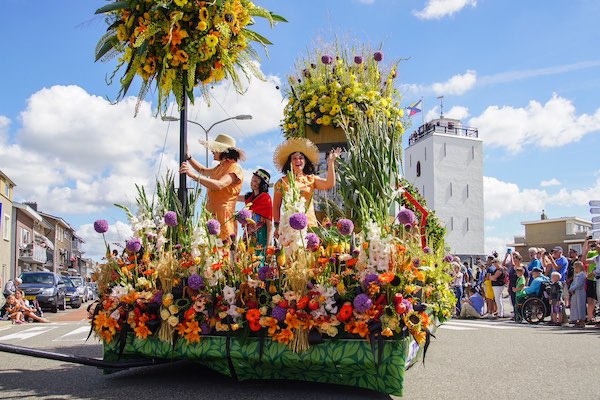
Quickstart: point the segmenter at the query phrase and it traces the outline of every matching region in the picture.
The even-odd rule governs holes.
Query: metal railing
[[[478,138],[478,129],[454,125],[455,124],[437,124],[428,123],[418,128],[420,129],[413,132],[409,138],[409,145],[413,145],[424,138],[434,133],[446,134],[451,135],[466,137]]]

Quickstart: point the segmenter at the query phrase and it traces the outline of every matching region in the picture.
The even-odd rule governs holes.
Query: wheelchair
[[[515,322],[519,323],[523,320],[527,321],[530,324],[538,324],[551,314],[551,306],[549,301],[549,297],[546,291],[546,286],[544,283],[539,292],[535,294],[531,294],[527,296],[518,303],[517,304],[517,311],[515,317]]]

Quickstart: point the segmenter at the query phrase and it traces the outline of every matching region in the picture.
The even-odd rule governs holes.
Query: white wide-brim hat
[[[273,157],[274,164],[281,172],[290,155],[297,152],[303,153],[315,166],[319,163],[320,155],[318,148],[313,142],[305,138],[290,138],[276,147]]]
[[[222,153],[227,151],[231,149],[235,150],[239,153],[241,162],[242,161],[246,160],[246,155],[244,151],[236,146],[236,142],[234,138],[228,135],[224,134],[220,134],[213,140],[199,140],[199,143],[206,147],[210,150],[215,152]]]

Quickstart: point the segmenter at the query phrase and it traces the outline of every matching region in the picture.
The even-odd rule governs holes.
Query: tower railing
[[[437,122],[435,123],[426,123],[413,132],[409,138],[409,145],[413,145],[422,139],[434,133],[445,134],[465,137],[478,138],[478,129],[456,125],[450,122],[446,123]]]

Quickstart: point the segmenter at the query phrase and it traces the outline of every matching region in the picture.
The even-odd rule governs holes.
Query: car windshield
[[[27,273],[20,276],[24,284],[33,284],[54,285],[54,280],[52,274],[46,273]]]
[[[66,287],[75,287],[75,286],[70,278],[65,277],[61,278],[63,279],[65,286]]]
[[[75,286],[82,286],[83,284],[83,279],[79,277],[71,277],[69,278]]]

